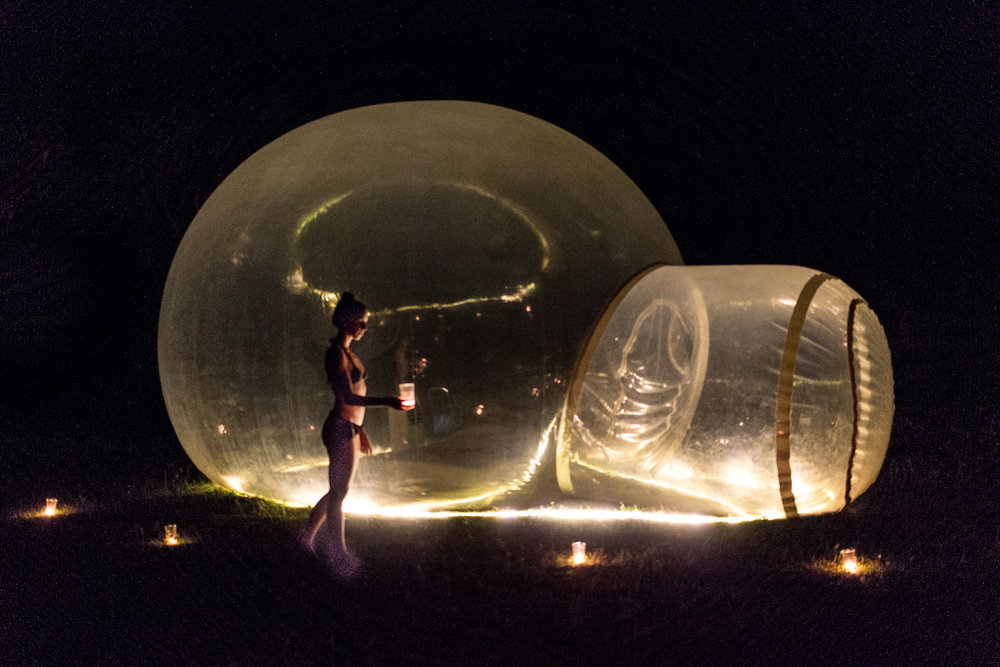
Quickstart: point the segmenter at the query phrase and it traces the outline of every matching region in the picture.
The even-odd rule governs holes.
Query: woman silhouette
[[[323,526],[327,525],[330,550],[327,560],[334,574],[344,579],[352,578],[361,563],[346,547],[342,504],[347,494],[361,454],[371,454],[372,446],[362,426],[366,407],[380,405],[402,410],[413,408],[394,397],[368,397],[366,383],[367,371],[359,358],[350,348],[351,343],[362,339],[367,329],[369,314],[364,304],[356,300],[352,292],[344,292],[336,306],[331,320],[338,330],[326,353],[325,365],[328,381],[335,394],[335,403],[323,426],[322,439],[330,457],[329,472],[330,489],[314,506],[301,536],[302,546],[315,554],[315,538]]]

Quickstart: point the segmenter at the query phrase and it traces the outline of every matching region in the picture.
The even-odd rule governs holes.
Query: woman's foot
[[[327,560],[330,571],[337,577],[346,581],[351,579],[359,572],[361,565],[361,560],[354,555],[346,551],[338,553],[332,553]]]
[[[314,542],[314,537],[304,530],[299,536],[297,543],[299,548],[304,551],[313,555],[316,553]]]

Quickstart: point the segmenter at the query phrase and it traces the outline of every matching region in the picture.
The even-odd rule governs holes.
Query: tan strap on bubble
[[[845,507],[852,501],[851,494],[853,466],[858,446],[859,434],[860,409],[859,392],[855,354],[855,323],[857,307],[866,302],[862,299],[856,298],[850,303],[847,325],[847,343],[849,374],[852,392],[852,400],[853,414],[851,447],[847,465],[845,499]]]
[[[780,365],[776,399],[776,463],[780,493],[786,518],[799,516],[792,488],[792,478],[790,464],[790,443],[791,411],[795,369],[802,332],[811,302],[822,284],[832,278],[828,274],[820,273],[813,276],[803,287],[795,304],[788,327]]]

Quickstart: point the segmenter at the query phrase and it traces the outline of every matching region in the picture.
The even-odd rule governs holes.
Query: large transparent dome
[[[402,381],[416,384],[417,409],[408,413],[369,408],[365,425],[377,447],[374,455],[363,458],[345,506],[348,510],[530,506],[553,501],[636,505],[679,513],[749,518],[788,516],[840,509],[874,482],[886,453],[893,414],[892,370],[883,328],[860,296],[836,278],[797,266],[684,267],[667,227],[635,184],[599,152],[559,128],[525,114],[489,105],[454,101],[387,104],[335,114],[298,128],[256,152],[219,186],[196,216],[171,265],[161,308],[159,348],[161,382],[170,417],[186,453],[211,480],[240,492],[310,505],[328,489],[327,456],[318,431],[334,401],[322,368],[333,305],[349,289],[372,310],[368,335],[354,347],[369,369],[369,394],[395,396]]]
[[[314,503],[328,488],[326,453],[318,431],[334,400],[323,373],[323,353],[332,334],[330,313],[340,292],[351,290],[373,311],[369,335],[355,348],[368,367],[370,395],[396,395],[398,381],[415,381],[419,406],[411,414],[370,408],[365,425],[378,449],[361,462],[347,506],[413,504],[483,505],[523,487],[538,452],[552,436],[576,354],[606,305],[634,274],[656,262],[681,263],[680,255],[661,217],[631,180],[599,152],[563,130],[529,115],[486,104],[443,101],[388,104],[341,112],[293,130],[252,155],[221,184],[199,211],[178,249],[165,287],[159,327],[159,366],[167,408],[182,445],[195,464],[213,481],[245,493],[300,503]]]

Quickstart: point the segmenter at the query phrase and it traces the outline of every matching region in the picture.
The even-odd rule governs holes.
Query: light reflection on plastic
[[[678,464],[673,464],[665,471],[668,476],[680,479],[690,479],[694,477],[694,471],[690,467]]]
[[[245,494],[246,492],[242,485],[242,480],[239,478],[231,476],[225,476],[221,478],[225,484],[230,488],[236,492]]]
[[[630,480],[654,486],[691,497],[703,499],[728,508],[734,513],[734,517],[727,517],[735,522],[765,518],[778,518],[778,515],[770,516],[765,514],[759,515],[748,514],[735,505],[721,498],[714,497],[704,494],[693,493],[689,490],[680,488],[666,482],[659,482],[619,473],[616,473],[612,476],[625,480]],[[578,460],[576,464],[582,467],[597,470],[584,461]],[[710,520],[716,517],[702,517]]]
[[[728,483],[739,486],[749,488],[760,488],[764,486],[751,471],[734,466],[730,466],[724,474],[724,478]]]
[[[404,506],[378,508],[368,503],[352,503],[349,498],[344,505],[344,512],[353,515],[393,519],[431,519],[462,518],[521,519],[525,518],[564,521],[637,521],[660,524],[702,525],[720,523],[734,524],[770,518],[777,519],[781,516],[728,516],[724,517],[690,514],[645,511],[636,509],[604,509],[560,507],[545,507],[521,510],[510,509],[475,511],[454,511]]]

